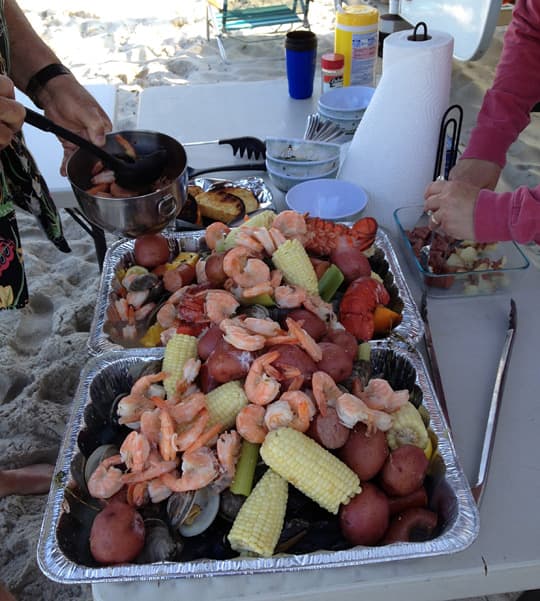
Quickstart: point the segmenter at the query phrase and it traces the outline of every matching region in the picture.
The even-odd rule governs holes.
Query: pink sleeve
[[[478,116],[477,123],[471,134],[467,147],[461,158],[474,158],[493,161],[503,168],[506,162],[506,154],[510,146],[530,121],[530,110],[540,99],[540,2],[536,0],[517,0],[513,13],[512,20],[505,35],[503,50],[497,68],[493,84],[486,94]]]
[[[476,240],[480,242],[489,242],[513,240],[519,243],[525,243],[533,241],[540,242],[540,186],[532,189],[523,186],[512,192],[498,193],[488,190],[481,190],[476,200],[474,219]]]

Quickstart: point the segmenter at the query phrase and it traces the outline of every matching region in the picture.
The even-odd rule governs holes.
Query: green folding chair
[[[215,32],[218,46],[222,60],[227,61],[227,57],[222,38],[223,34],[233,31],[266,26],[276,26],[287,24],[299,23],[309,29],[308,13],[310,0],[286,0],[281,3],[265,2],[256,4],[245,0],[238,2],[226,0],[207,0],[206,13],[207,39],[210,39],[210,31],[212,27]]]

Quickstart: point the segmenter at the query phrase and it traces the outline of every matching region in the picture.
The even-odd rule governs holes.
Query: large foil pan
[[[98,297],[88,341],[88,347],[91,354],[96,355],[107,351],[128,348],[128,344],[117,338],[113,340],[108,331],[107,312],[116,279],[116,274],[119,268],[133,264],[134,240],[121,240],[111,245],[105,256]],[[423,334],[423,322],[405,279],[394,249],[387,234],[379,229],[375,242],[378,267],[384,279],[385,284],[402,304],[402,322],[392,330],[392,336],[405,340],[414,345],[419,341]],[[178,250],[195,252],[205,247],[204,230],[191,232],[163,232]]]
[[[90,524],[95,512],[96,501],[84,495],[78,484],[83,461],[97,446],[113,441],[118,444],[118,433],[112,425],[109,417],[113,401],[118,394],[128,390],[133,380],[134,371],[163,357],[163,349],[134,349],[127,351],[114,351],[91,359],[83,370],[58,458],[56,470],[44,515],[37,552],[39,567],[51,579],[63,583],[129,581],[281,572],[360,565],[449,554],[464,550],[475,540],[479,531],[479,515],[449,435],[449,431],[420,355],[402,345],[394,348],[384,341],[372,345],[372,372],[387,378],[395,388],[406,387],[413,390],[413,397],[422,404],[429,414],[430,427],[437,450],[431,464],[427,485],[432,509],[438,512],[440,525],[437,536],[428,542],[400,543],[374,547],[360,546],[338,550],[319,549],[302,554],[282,553],[269,558],[239,557],[228,559],[205,558],[187,561],[165,561],[149,564],[129,564],[101,567],[91,558],[88,541]]]

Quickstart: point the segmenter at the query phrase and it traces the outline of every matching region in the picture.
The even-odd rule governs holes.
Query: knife
[[[487,480],[499,413],[500,403],[502,397],[508,363],[510,357],[517,325],[517,313],[515,301],[511,299],[508,327],[498,366],[487,419],[478,473],[476,484],[470,488],[478,507],[480,506],[486,481]]]
[[[428,319],[427,304],[427,296],[424,290],[421,301],[420,313],[424,323],[424,340],[426,347],[430,371],[431,372],[434,386],[439,402],[442,411],[447,422],[448,428],[451,429],[449,414],[441,376],[436,355]]]

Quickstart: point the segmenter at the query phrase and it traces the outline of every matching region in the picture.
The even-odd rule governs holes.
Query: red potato
[[[387,497],[375,484],[367,482],[362,484],[362,491],[358,494],[346,505],[341,506],[339,513],[340,528],[344,537],[351,543],[355,545],[376,545],[383,537],[387,529],[389,521],[389,510]]]
[[[387,498],[389,501],[390,515],[392,516],[401,513],[407,509],[416,508],[426,508],[428,503],[428,498],[426,490],[424,486],[422,486],[408,495]]]
[[[322,446],[327,449],[333,450],[345,446],[351,432],[350,430],[340,423],[336,410],[332,407],[328,407],[325,417],[318,412],[311,422],[306,434],[312,438]]]
[[[198,338],[197,349],[198,355],[201,360],[205,361],[216,348],[219,345],[224,342],[223,339],[223,333],[218,325],[212,325]]]
[[[144,520],[138,511],[128,504],[117,501],[107,505],[95,518],[91,528],[90,537],[90,550],[94,559],[100,563],[109,565],[123,563],[131,561],[140,553],[144,545],[145,537]]]
[[[328,330],[325,322],[312,312],[305,309],[299,309],[292,309],[288,314],[288,317],[290,317],[296,321],[302,323],[302,327],[313,339],[317,341],[321,340]]]
[[[340,459],[350,467],[360,477],[361,483],[372,478],[381,470],[387,459],[389,454],[389,450],[384,432],[378,430],[368,436],[367,431],[367,426],[359,422],[351,432],[347,441],[344,446],[340,449],[339,455]]]
[[[136,264],[152,269],[162,264],[166,263],[169,259],[170,252],[169,245],[167,238],[161,234],[150,234],[141,236],[135,239],[134,246],[134,254]]]
[[[331,262],[337,266],[343,274],[346,282],[351,282],[357,278],[371,275],[371,266],[366,256],[359,248],[355,246],[346,238],[340,238],[335,248],[331,251],[330,258]]]
[[[351,376],[353,368],[353,359],[344,349],[336,344],[329,342],[320,342],[319,345],[322,351],[322,358],[317,364],[317,369],[328,373],[336,383],[342,382]]]
[[[423,542],[432,538],[438,521],[437,514],[429,510],[422,508],[410,508],[393,517],[385,534],[383,544],[390,544],[396,542]]]
[[[203,363],[200,368],[199,375],[199,384],[202,392],[205,394],[209,393],[212,390],[220,386],[220,383],[210,376],[208,372],[208,365],[205,363]]]
[[[404,445],[392,451],[386,461],[381,471],[381,485],[387,494],[393,496],[402,496],[410,494],[422,485],[425,477],[429,462],[423,450],[413,445]]]
[[[354,335],[343,329],[332,329],[327,332],[322,341],[334,343],[341,347],[354,361],[357,357],[358,351],[358,343]]]
[[[317,276],[317,278],[319,281],[330,265],[330,262],[327,260],[314,257],[310,256],[310,260]]]
[[[206,361],[209,376],[221,384],[232,380],[236,380],[246,376],[253,360],[253,355],[251,352],[239,350],[225,342],[219,344],[213,352],[209,356]]]
[[[279,351],[279,356],[272,364],[275,368],[283,372],[291,368],[296,368],[303,375],[305,383],[310,383],[312,374],[317,370],[316,364],[306,352],[296,345],[290,344],[280,344],[272,347],[271,350]],[[286,390],[291,381],[291,377],[282,381],[282,390]]]
[[[214,252],[206,259],[205,266],[205,273],[210,283],[221,287],[227,278],[227,276],[223,269],[223,260],[226,253],[220,253]]]

